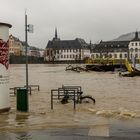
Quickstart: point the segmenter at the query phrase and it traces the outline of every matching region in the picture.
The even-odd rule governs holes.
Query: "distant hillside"
[[[113,40],[111,41],[128,41],[132,40],[135,36],[135,32],[131,32],[131,33],[124,34]],[[138,34],[140,38],[140,30],[138,33]]]

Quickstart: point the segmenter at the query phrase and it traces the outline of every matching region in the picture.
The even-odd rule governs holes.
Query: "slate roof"
[[[104,52],[109,51],[107,52],[112,52],[117,51],[115,52],[120,51],[127,51],[128,50],[128,46],[130,42],[131,41],[104,41],[106,42],[102,41],[100,43],[95,45],[92,49],[92,52]]]
[[[77,38],[74,40],[53,40],[49,41],[46,47],[46,48],[59,49],[75,49],[88,48],[88,45],[83,39]]]

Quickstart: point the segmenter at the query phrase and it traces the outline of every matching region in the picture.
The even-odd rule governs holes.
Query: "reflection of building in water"
[[[29,115],[27,114],[16,114],[16,118],[14,119],[16,119],[15,123],[16,121],[16,126],[26,126],[27,123],[26,123],[28,119]]]
[[[103,59],[107,58],[114,59],[133,59],[134,56],[136,59],[140,59],[140,40],[138,36],[138,32],[136,30],[135,35],[135,36],[132,40],[124,41],[102,41],[98,44],[92,46],[91,57],[93,59],[97,59],[101,58]]]
[[[46,47],[45,60],[48,61],[73,61],[78,60],[80,61],[87,57],[90,57],[90,49],[88,45],[83,39],[77,38],[74,40],[60,40],[60,38],[58,38],[57,33],[57,29],[55,29],[55,36],[52,40],[51,39],[48,43]]]

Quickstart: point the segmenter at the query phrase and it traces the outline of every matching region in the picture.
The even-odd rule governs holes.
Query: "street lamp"
[[[27,55],[28,51],[28,34],[26,33],[30,32],[28,33],[33,33],[33,25],[31,24],[27,24],[27,15],[25,10],[25,43],[26,51],[25,49],[26,59],[26,88],[28,93],[28,53]]]

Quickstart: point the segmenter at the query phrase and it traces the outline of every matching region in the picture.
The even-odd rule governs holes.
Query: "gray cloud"
[[[140,24],[139,16],[140,10],[140,0],[38,0],[1,0],[0,17],[0,22],[7,22],[12,24],[13,26],[9,32],[18,37],[22,40],[24,40],[24,11],[26,7],[28,15],[28,23],[34,24],[34,33],[29,35],[28,39],[30,44],[44,49],[49,39],[51,39],[54,35],[54,28],[57,27],[58,29],[58,36],[62,39],[73,39],[77,37],[84,38],[88,43],[90,39],[94,43],[100,40],[110,40],[115,38],[121,34],[134,31],[139,28]]]

